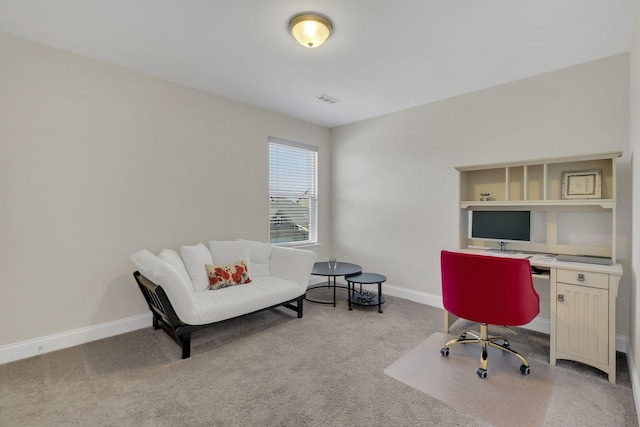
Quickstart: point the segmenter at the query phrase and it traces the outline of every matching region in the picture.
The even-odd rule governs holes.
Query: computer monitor
[[[471,224],[469,238],[497,242],[503,252],[507,243],[512,242],[531,242],[531,211],[509,211],[487,210],[475,210],[471,212],[470,220]]]

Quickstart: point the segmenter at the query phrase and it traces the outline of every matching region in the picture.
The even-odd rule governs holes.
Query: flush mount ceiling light
[[[299,14],[292,17],[289,22],[288,28],[294,38],[302,45],[308,48],[315,48],[323,44],[333,31],[333,26],[330,20],[326,17],[316,13],[309,12]]]

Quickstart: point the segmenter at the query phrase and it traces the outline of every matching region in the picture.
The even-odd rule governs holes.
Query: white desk
[[[616,304],[619,282],[623,272],[620,264],[604,265],[558,261],[551,257],[524,253],[518,253],[506,255],[481,249],[462,249],[461,252],[474,253],[490,256],[506,256],[529,259],[532,266],[548,270],[548,274],[534,274],[534,277],[549,280],[550,288],[550,364],[555,365],[557,359],[573,360],[593,366],[607,373],[611,383],[615,383],[616,371],[615,336]],[[457,318],[445,310],[444,319],[445,333],[448,333],[450,327]]]

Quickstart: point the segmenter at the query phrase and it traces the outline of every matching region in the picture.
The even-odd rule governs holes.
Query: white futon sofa
[[[200,244],[181,247],[180,253],[165,248],[157,257],[147,250],[141,250],[130,257],[138,270],[133,273],[153,315],[153,329],[163,328],[182,348],[182,359],[190,357],[190,344],[192,332],[225,320],[267,309],[282,306],[296,311],[298,319],[303,316],[303,303],[313,265],[317,257],[316,252],[275,246],[259,242],[240,240],[236,241],[209,241],[207,246]],[[245,281],[248,275],[249,283],[232,285],[213,290],[211,286],[214,267],[245,265],[247,270],[242,277]]]

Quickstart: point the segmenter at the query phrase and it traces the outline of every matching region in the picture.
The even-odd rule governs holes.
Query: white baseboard
[[[392,285],[384,285],[383,291],[383,295],[385,294],[409,300],[431,306],[440,308],[444,308],[441,296],[399,287]]]
[[[6,363],[86,343],[143,328],[151,326],[151,322],[152,316],[150,312],[145,314],[100,324],[29,340],[7,345],[0,347],[0,364]]]
[[[51,335],[7,345],[0,347],[0,364],[22,359],[82,344],[147,327],[151,325],[151,312],[136,316]],[[406,299],[423,304],[443,309],[442,296],[385,284],[383,294]],[[523,328],[543,333],[550,334],[550,324],[549,319],[537,318]],[[616,350],[627,354],[629,360],[629,337],[621,335],[616,335]],[[630,372],[633,371],[634,390],[640,390],[636,388],[638,380],[638,373],[633,369],[634,365],[630,362]],[[324,282],[325,278],[313,278],[309,284],[318,284]],[[376,285],[370,286],[365,285],[366,290],[377,291]]]
[[[391,285],[385,286],[383,294],[385,294],[411,300],[420,303],[439,308],[444,308],[441,296],[403,288]],[[549,319],[537,317],[533,321],[526,325],[522,326],[523,328],[547,334],[550,334],[550,321]]]
[[[439,308],[444,308],[441,296],[399,287],[384,284],[383,294],[389,295],[405,299]],[[533,321],[526,325],[522,326],[522,328],[542,333],[550,334],[550,320],[546,318],[536,317]],[[629,337],[622,335],[616,335],[616,351],[622,352],[628,354],[629,348]],[[377,291],[377,288],[369,288],[366,290],[373,291]]]

